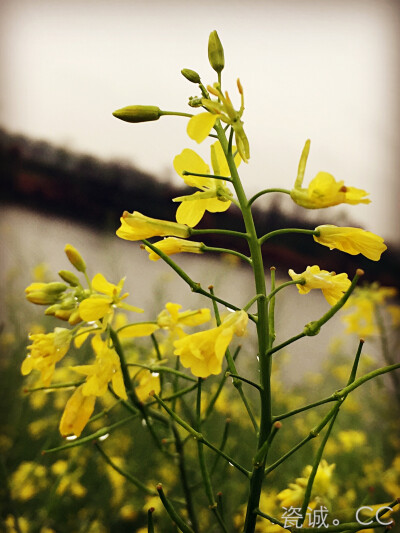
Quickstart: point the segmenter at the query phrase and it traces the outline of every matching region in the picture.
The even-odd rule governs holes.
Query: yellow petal
[[[118,332],[118,336],[121,338],[131,338],[135,337],[148,336],[155,332],[160,327],[156,324],[152,323],[138,323],[125,327]]]
[[[176,171],[184,180],[187,185],[194,187],[210,186],[211,178],[184,175],[183,171],[192,172],[202,174],[210,174],[210,168],[197,153],[190,149],[184,149],[181,153],[174,158],[173,164]]]
[[[80,303],[79,308],[79,312],[82,319],[87,322],[94,321],[104,317],[110,310],[112,302],[112,298],[104,297],[106,298],[93,296],[85,300]]]
[[[118,291],[117,286],[107,281],[105,277],[100,273],[98,273],[93,277],[92,284],[93,289],[96,291],[111,297],[115,294],[119,294],[120,290]]]
[[[82,385],[75,390],[75,391],[68,401],[60,422],[59,429],[62,436],[67,436],[72,434],[79,437],[90,418],[93,412],[95,404],[95,396],[84,396],[82,392]]]
[[[187,128],[187,132],[190,138],[194,140],[199,144],[205,140],[213,128],[218,117],[219,116],[208,112],[204,112],[194,116],[190,119]]]
[[[199,200],[197,201],[190,201],[182,202],[178,208],[176,214],[176,219],[178,223],[186,225],[190,227],[195,227],[199,223],[203,216],[206,209],[206,204],[207,200]]]
[[[204,200],[206,208],[207,211],[212,212],[223,212],[229,209],[230,205],[231,205],[231,201],[224,201],[220,200],[217,198],[210,198],[212,199],[208,199]]]

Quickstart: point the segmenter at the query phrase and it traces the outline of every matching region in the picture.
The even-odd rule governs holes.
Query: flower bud
[[[196,72],[190,69],[182,69],[181,72],[184,77],[189,81],[193,83],[198,84],[201,82],[200,77],[200,75]]]
[[[159,107],[155,106],[133,105],[135,106],[127,106],[123,108],[117,110],[112,113],[115,117],[124,121],[132,123],[137,123],[150,121],[154,121],[159,119],[162,113]]]
[[[80,282],[77,276],[73,273],[69,271],[65,270],[62,270],[58,272],[58,273],[61,278],[70,285],[74,287],[79,286]]]
[[[224,51],[220,40],[218,35],[215,30],[209,35],[208,50],[208,55],[210,64],[215,71],[219,73],[223,70],[225,62],[224,59]]]
[[[64,250],[71,264],[80,272],[84,273],[86,270],[86,264],[79,252],[78,252],[76,248],[69,244],[67,244]]]

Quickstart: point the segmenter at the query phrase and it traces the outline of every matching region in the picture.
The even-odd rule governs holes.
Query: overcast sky
[[[400,84],[400,10],[398,0],[271,0],[239,2],[219,0],[198,2],[187,0],[164,1],[114,0],[2,0],[0,8],[0,125],[12,133],[21,133],[106,159],[123,159],[164,179],[176,179],[171,160],[187,146],[208,157],[206,146],[199,147],[186,136],[186,119],[165,117],[156,123],[133,125],[116,120],[111,114],[113,110],[129,104],[153,104],[165,109],[186,111],[187,96],[196,94],[195,88],[181,76],[180,70],[185,67],[197,70],[206,84],[216,81],[207,60],[207,43],[209,31],[217,29],[225,48],[226,65],[223,82],[235,104],[239,104],[235,81],[239,76],[244,87],[246,108],[244,119],[251,149],[250,165],[241,167],[246,190],[251,194],[265,187],[293,187],[300,153],[306,139],[311,138],[311,150],[306,176],[307,183],[322,169],[348,184],[371,191],[372,205],[350,207],[351,216],[369,230],[399,241]],[[323,223],[331,210],[318,212],[318,223]],[[126,206],[130,211],[140,206]]]

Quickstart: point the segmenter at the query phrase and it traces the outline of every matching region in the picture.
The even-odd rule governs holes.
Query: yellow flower
[[[28,375],[33,369],[41,371],[41,380],[44,386],[49,386],[53,377],[56,363],[60,361],[65,355],[69,348],[72,336],[71,331],[64,328],[55,328],[54,332],[46,334],[41,333],[30,335],[29,339],[34,342],[27,348],[29,352],[21,367],[21,371],[22,375]]]
[[[238,112],[234,109],[228,93],[223,94],[218,83],[213,86],[207,86],[209,92],[219,99],[215,101],[205,98],[201,99],[201,104],[209,111],[193,116],[189,121],[187,131],[189,137],[199,143],[203,142],[210,133],[218,118],[219,119],[232,127],[235,133],[235,140],[238,151],[243,161],[247,163],[250,156],[249,143],[243,128],[243,121],[241,120],[244,110],[244,103],[243,88],[238,78],[237,85],[241,98],[241,106]]]
[[[212,374],[219,374],[222,369],[222,362],[227,348],[232,339],[234,333],[239,336],[244,335],[248,319],[247,313],[243,311],[236,311],[223,321],[220,326],[201,332],[186,336],[174,342],[175,349],[174,354],[180,357],[180,361],[185,368],[189,368],[195,376],[204,378]]]
[[[160,328],[170,330],[172,334],[176,334],[180,337],[184,337],[186,335],[182,329],[182,326],[195,326],[200,325],[210,320],[211,317],[210,310],[206,308],[199,309],[194,311],[190,310],[179,312],[182,306],[174,303],[168,302],[165,306],[164,310],[160,312],[157,318],[157,323]]]
[[[109,314],[112,315],[112,307],[114,306],[136,312],[143,312],[143,310],[125,303],[123,301],[129,294],[127,293],[120,295],[125,279],[126,278],[121,279],[117,285],[108,282],[102,274],[98,273],[94,277],[92,281],[92,288],[100,294],[93,293],[86,299],[81,302],[79,306],[79,312],[80,316],[83,320],[88,322],[98,320]]]
[[[307,294],[312,289],[321,289],[323,294],[330,305],[336,304],[352,284],[348,278],[347,274],[343,273],[336,275],[335,272],[329,272],[324,270],[320,270],[319,266],[315,265],[313,266],[308,266],[305,272],[301,274],[297,274],[291,269],[289,270],[289,274],[294,281],[304,281],[304,283],[297,285],[300,294]]]
[[[189,235],[189,229],[187,226],[173,222],[150,218],[137,212],[130,213],[125,210],[120,220],[121,222],[121,226],[116,233],[118,237],[127,240],[134,241],[146,239],[157,236],[173,236],[183,238],[187,238]]]
[[[120,364],[120,360],[114,349],[108,347],[107,343],[103,341],[99,335],[92,337],[92,346],[96,355],[95,363],[91,365],[83,365],[71,367],[77,372],[87,376],[86,383],[82,385],[82,394],[85,396],[103,396],[107,392],[110,381],[116,394],[123,399],[127,399],[127,396],[124,383]]]
[[[343,181],[336,181],[334,177],[330,174],[325,172],[319,172],[311,182],[307,188],[302,188],[306,163],[310,147],[310,141],[307,140],[300,160],[297,177],[295,185],[290,194],[294,202],[303,207],[310,209],[324,208],[334,206],[343,203],[355,205],[362,203],[366,204],[371,203],[369,199],[365,198],[368,194],[366,191],[352,187],[345,186]]]
[[[141,402],[146,402],[149,398],[149,392],[154,391],[157,395],[160,391],[160,379],[158,373],[153,373],[147,370],[145,370],[139,373],[139,383],[135,386],[135,391],[138,397]]]
[[[337,495],[337,489],[336,485],[332,483],[332,476],[335,464],[329,465],[326,460],[322,459],[318,467],[313,486],[311,496],[312,501],[317,498],[332,500]],[[278,494],[277,497],[280,501],[282,507],[298,506],[302,504],[308,480],[312,470],[312,465],[307,465],[303,471],[303,477],[297,478],[295,483],[289,483],[289,488],[285,489]]]
[[[60,422],[59,429],[62,436],[74,435],[79,437],[90,418],[93,412],[95,404],[96,396],[87,396],[83,394],[83,384],[77,388],[69,399],[66,405]]]
[[[337,249],[352,255],[362,254],[370,260],[377,261],[380,259],[381,255],[387,248],[382,238],[371,232],[359,228],[345,227],[339,227],[332,225],[321,225],[316,228],[319,234],[313,236],[314,240],[319,243],[332,249]]]
[[[190,149],[184,149],[174,160],[174,167],[176,171],[183,179],[187,185],[201,189],[192,195],[175,198],[173,201],[178,202],[182,202],[177,211],[176,216],[176,220],[180,223],[192,227],[196,226],[203,216],[205,211],[214,212],[224,212],[230,207],[231,203],[230,199],[232,195],[226,186],[226,181],[203,176],[186,175],[186,172],[197,174],[210,174],[210,168],[197,153]],[[211,159],[214,175],[225,177],[230,177],[230,171],[221,145],[218,141],[211,146]],[[235,163],[238,167],[241,159],[238,154],[235,159]]]
[[[189,241],[173,237],[168,237],[160,241],[153,243],[156,247],[160,249],[163,253],[169,256],[178,253],[186,252],[187,253],[195,253],[199,254],[203,253],[203,243],[193,241]],[[149,254],[149,260],[156,261],[160,259],[160,256],[152,250],[146,245],[145,249]]]
[[[386,304],[386,299],[394,297],[398,291],[393,287],[380,287],[375,283],[370,286],[357,287],[349,299],[345,306],[346,309],[352,309],[350,313],[342,318],[347,325],[346,333],[355,333],[361,337],[371,336],[379,332],[376,323],[376,307]],[[391,306],[387,306],[387,311],[391,312]]]
[[[365,444],[367,439],[366,434],[361,431],[353,430],[343,430],[339,431],[337,436],[343,450],[346,452],[352,451],[354,449],[358,449],[362,448]]]

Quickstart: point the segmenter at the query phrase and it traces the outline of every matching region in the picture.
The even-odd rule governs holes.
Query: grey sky
[[[307,184],[319,170],[329,171],[348,185],[364,188],[371,192],[372,205],[347,208],[352,217],[370,230],[398,241],[400,131],[399,126],[399,28],[400,10],[397,1],[367,0],[273,0],[246,2],[176,0],[172,2],[127,0],[104,1],[24,0],[3,0],[0,8],[1,80],[0,125],[12,132],[30,135],[105,159],[124,159],[165,179],[175,179],[172,158],[187,146],[208,158],[206,146],[199,147],[186,136],[186,119],[164,117],[160,122],[140,125],[124,124],[111,116],[113,110],[132,103],[157,105],[165,109],[186,110],[187,97],[196,93],[195,88],[179,74],[182,67],[197,69],[205,83],[216,81],[207,60],[207,41],[209,32],[217,28],[225,48],[226,64],[223,83],[235,104],[239,102],[235,81],[240,76],[245,92],[246,109],[244,120],[251,147],[251,164],[242,166],[242,176],[249,194],[266,187],[292,187],[299,157],[306,138],[312,141],[306,179]],[[324,211],[318,211],[318,223],[324,223]]]

